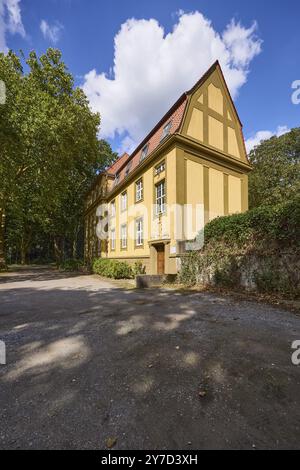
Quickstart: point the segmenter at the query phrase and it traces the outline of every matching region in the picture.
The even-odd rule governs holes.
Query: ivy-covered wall
[[[281,205],[256,208],[246,213],[217,219],[208,224],[205,229],[205,247],[199,252],[191,253],[182,259],[182,268],[179,276],[180,282],[189,285],[194,285],[198,283],[233,288],[242,288],[267,293],[275,293],[294,298],[300,297],[300,195],[293,200]]]

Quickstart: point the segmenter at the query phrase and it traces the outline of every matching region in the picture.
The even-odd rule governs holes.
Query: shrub
[[[143,265],[142,262],[138,261],[139,262],[135,262],[133,269],[133,272],[134,276],[142,275],[146,274],[146,269]]]
[[[209,284],[231,288],[247,287],[265,293],[274,293],[286,295],[295,298],[300,297],[300,197],[298,196],[284,204],[256,208],[246,213],[216,219],[206,225],[204,230],[205,236],[205,244],[201,251],[190,253],[182,257],[182,266],[178,281],[186,285]]]
[[[72,272],[79,271],[84,265],[83,261],[82,260],[74,259],[68,259],[64,261],[63,261],[59,267],[60,270],[63,271],[67,271]]]
[[[104,259],[100,258],[101,259],[96,259],[93,263],[93,272],[98,275],[114,279],[129,279],[133,278],[133,271],[131,267],[128,263],[115,260]]]
[[[249,211],[247,213],[234,215],[215,219],[206,225],[204,232],[206,245],[212,242],[220,241],[241,246],[251,242],[257,243],[260,242],[266,243],[270,241],[278,243],[286,243],[288,242],[300,245],[299,229],[300,231],[300,197],[298,196],[287,203],[275,206],[262,206]]]

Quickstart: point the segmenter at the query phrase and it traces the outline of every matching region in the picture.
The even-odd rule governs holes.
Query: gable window
[[[162,214],[165,212],[166,204],[165,184],[165,181],[163,181],[156,185],[156,215]]]
[[[127,247],[127,225],[125,224],[121,226],[121,249],[126,249]]]
[[[156,176],[160,174],[165,171],[165,161],[161,161],[163,162],[159,162],[161,163],[155,167],[155,174]]]
[[[170,134],[170,132],[172,125],[172,121],[171,121],[166,125],[164,126],[161,138],[161,142],[162,141]]]
[[[143,218],[140,218],[136,220],[136,246],[139,247],[143,245]]]
[[[136,202],[140,202],[143,198],[143,180],[142,178],[136,182]]]
[[[126,211],[127,209],[127,191],[125,191],[125,192],[121,194],[121,211]]]
[[[115,185],[117,185],[120,181],[120,173],[117,173],[115,176]]]
[[[116,204],[115,200],[111,202],[110,207],[110,213],[111,217],[115,217],[116,215]]]
[[[143,148],[141,154],[141,159],[140,157],[141,162],[143,160],[147,157],[149,148],[149,144],[146,144]]]
[[[111,245],[111,249],[113,252],[116,248],[116,232],[114,228],[113,230],[112,228],[110,237]]]

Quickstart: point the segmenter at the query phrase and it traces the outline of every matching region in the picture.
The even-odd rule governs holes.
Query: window
[[[126,249],[127,247],[127,225],[125,224],[121,226],[121,249]]]
[[[141,157],[140,159],[141,161],[145,159],[147,156],[149,148],[149,144],[148,144],[144,146],[141,153]]]
[[[112,251],[115,250],[116,246],[116,233],[115,229],[112,229],[111,232],[111,238],[110,236],[111,244],[111,249]]]
[[[110,213],[111,217],[115,217],[116,215],[116,205],[115,201],[112,201],[110,205]]]
[[[142,246],[143,244],[143,218],[140,218],[136,220],[136,246]]]
[[[165,161],[162,161],[160,164],[155,167],[155,174],[156,176],[160,174],[165,171]]]
[[[163,141],[170,133],[170,132],[172,125],[172,121],[170,121],[163,129],[162,135],[161,137],[161,141]]]
[[[127,209],[127,191],[125,191],[125,192],[121,194],[121,211],[126,211]]]
[[[165,192],[165,181],[163,181],[156,185],[156,216],[165,212],[165,205],[166,201]]]
[[[119,183],[120,179],[120,173],[117,173],[115,176],[115,183],[113,184],[117,185]]]
[[[129,174],[131,169],[132,163],[133,162],[129,162],[126,167],[125,172],[125,173],[126,178]]]
[[[136,202],[140,202],[143,198],[143,180],[142,178],[136,182]]]

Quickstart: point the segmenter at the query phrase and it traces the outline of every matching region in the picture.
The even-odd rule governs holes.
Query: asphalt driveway
[[[300,318],[291,313],[269,306],[206,293],[183,293],[161,290],[139,291],[121,288],[92,276],[76,276],[55,273],[47,268],[0,275],[0,340],[5,341],[7,349],[7,366],[0,366],[0,449],[105,449],[108,442],[116,449],[200,449],[223,448],[227,449],[300,448],[300,368],[291,364],[291,342],[300,339]]]

